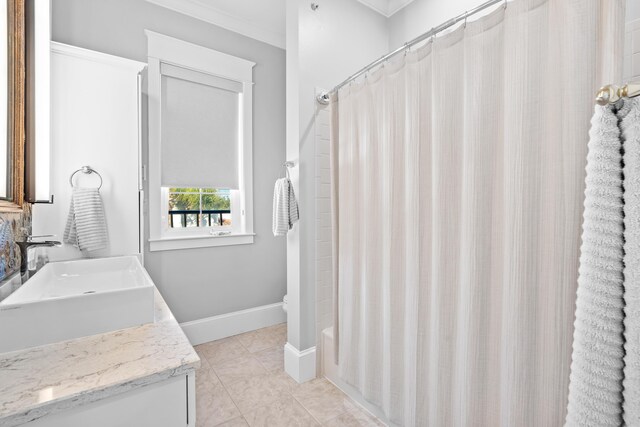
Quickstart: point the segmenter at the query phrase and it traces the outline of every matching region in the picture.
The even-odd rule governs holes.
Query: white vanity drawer
[[[164,427],[195,426],[195,397],[191,391],[195,389],[192,384],[189,388],[190,382],[195,382],[194,373],[170,379],[159,383],[146,386],[60,413],[42,418],[26,424],[25,427],[132,427]]]

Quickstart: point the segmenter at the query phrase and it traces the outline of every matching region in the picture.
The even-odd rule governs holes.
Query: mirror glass
[[[2,38],[0,42],[0,145],[0,199],[11,200],[10,184],[11,180],[9,174],[11,170],[9,166],[10,153],[9,117],[9,77],[8,73],[10,61],[8,56],[9,52],[9,44],[8,5],[8,0],[0,0],[0,34]]]

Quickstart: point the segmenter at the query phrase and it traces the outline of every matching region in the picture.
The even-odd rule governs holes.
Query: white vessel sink
[[[0,303],[0,353],[17,350],[137,326],[154,321],[154,284],[136,256],[48,263],[21,287]]]

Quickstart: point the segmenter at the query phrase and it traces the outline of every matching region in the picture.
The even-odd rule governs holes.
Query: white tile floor
[[[342,392],[325,379],[318,379],[299,385],[284,372],[284,361],[283,348],[286,341],[286,323],[200,345],[195,347],[202,360],[202,368],[196,372],[197,426],[202,427],[223,426],[227,427],[246,426],[282,427],[289,426],[384,426],[381,422],[362,410]]]

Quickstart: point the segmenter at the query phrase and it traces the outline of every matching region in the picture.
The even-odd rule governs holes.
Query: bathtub
[[[359,391],[352,386],[346,383],[339,378],[338,367],[334,362],[334,345],[333,328],[330,327],[323,330],[321,339],[322,367],[322,373],[324,377],[335,385],[367,411],[377,417],[382,422],[391,427],[396,427],[396,425],[388,421],[381,409],[365,400]]]

